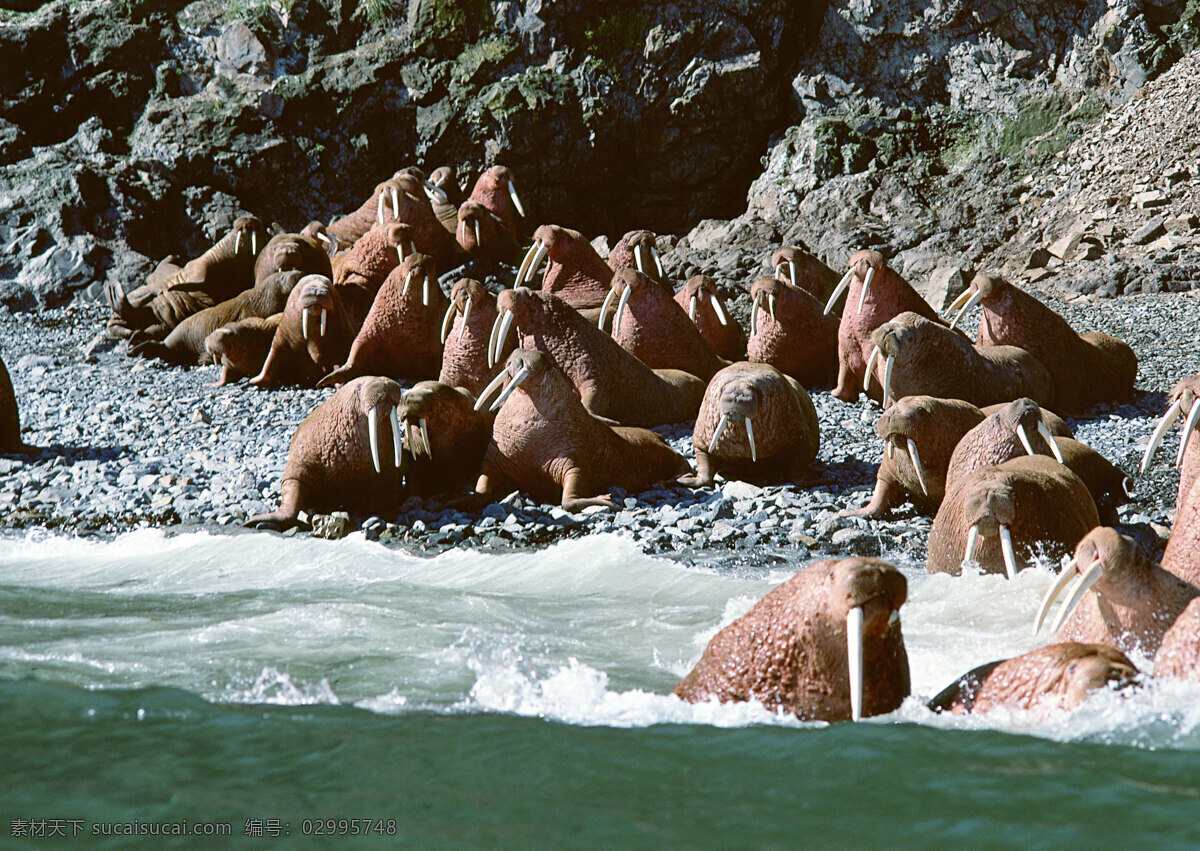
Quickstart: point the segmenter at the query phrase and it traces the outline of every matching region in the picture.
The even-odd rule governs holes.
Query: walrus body
[[[256,375],[260,372],[270,351],[274,337],[283,318],[283,312],[264,318],[253,317],[234,322],[213,331],[205,340],[205,348],[212,359],[223,367],[219,380],[210,386],[222,386],[234,382],[242,377]]]
[[[489,366],[488,346],[498,312],[496,298],[480,283],[472,279],[462,279],[452,287],[447,317],[443,321],[443,346],[441,368],[438,379],[442,383],[464,388],[476,397],[503,368],[508,356],[515,347],[515,341],[506,341],[497,359]],[[449,328],[446,324],[448,318],[452,323]]]
[[[282,233],[272,236],[255,260],[254,271],[254,284],[259,284],[272,274],[288,271],[299,271],[329,278],[331,274],[331,261],[325,246],[317,238],[295,233]],[[214,303],[230,297],[233,293],[221,295],[214,294]]]
[[[0,359],[0,452],[18,453],[23,452],[30,448],[25,445],[20,436],[20,423],[17,402],[11,379],[2,359]]]
[[[847,634],[861,615],[861,716],[866,717],[895,711],[910,692],[910,674],[898,612],[906,599],[907,583],[900,571],[876,558],[817,561],[766,595],[750,611],[712,637],[695,667],[672,691],[683,700],[694,703],[715,699],[721,703],[757,700],[769,709],[794,714],[804,720],[838,721],[852,719],[851,666],[848,656]]]
[[[479,202],[466,200],[460,207],[457,213],[456,238],[461,248],[471,257],[514,265],[520,262],[522,255],[521,246],[514,235],[496,214]]]
[[[336,290],[328,279],[317,276],[305,276],[309,279],[293,288],[271,344],[271,348],[260,371],[249,383],[256,386],[273,387],[289,384],[312,386],[344,358],[353,338],[353,331]]]
[[[524,217],[520,208],[511,170],[504,166],[494,165],[485,170],[477,179],[467,200],[481,205],[489,210],[512,236],[514,240],[519,240],[521,235],[518,225],[518,217]]]
[[[405,392],[396,407],[397,418],[404,436],[401,465],[404,482],[404,495],[430,496],[435,494],[464,493],[475,483],[492,430],[491,415],[474,410],[475,397],[464,390],[434,381],[421,381]]]
[[[613,272],[581,233],[555,225],[542,225],[534,234],[533,244],[526,255],[518,272],[515,287],[531,282],[542,258],[548,259],[541,286],[542,292],[554,294],[576,310],[598,309],[608,295]]]
[[[775,271],[775,277],[779,280],[804,290],[817,301],[824,305],[832,294],[838,282],[838,276],[836,272],[810,253],[794,246],[783,246],[774,251],[770,258],[770,265]],[[840,317],[841,312],[834,307],[834,313]]]
[[[648,277],[658,280],[664,280],[655,234],[647,230],[636,230],[625,233],[610,252],[607,261],[608,266],[614,273],[624,269],[635,269]]]
[[[750,361],[769,364],[798,381],[807,388],[829,386],[836,380],[838,369],[838,317],[824,314],[822,305],[805,290],[773,278],[762,277],[751,284],[752,311],[751,334],[747,343],[747,356]]]
[[[732,362],[745,359],[747,346],[746,335],[740,324],[731,317],[721,297],[715,280],[705,275],[696,275],[691,278],[675,296],[675,301],[685,310],[715,354],[719,357]]]
[[[1189,680],[1200,684],[1200,599],[1193,599],[1184,611],[1175,621],[1165,635],[1154,660],[1154,673],[1155,677]]]
[[[337,289],[352,325],[356,331],[360,328],[381,286],[391,272],[414,250],[409,225],[397,222],[386,225],[378,225],[371,228],[347,250],[335,256],[332,265],[332,283]]]
[[[467,258],[455,239],[440,223],[425,194],[422,182],[409,175],[397,174],[392,180],[398,190],[395,194],[389,193],[393,203],[386,203],[379,208],[379,224],[384,225],[395,222],[403,223],[409,226],[414,251],[431,257],[436,268],[445,270],[454,268]]]
[[[351,246],[382,219],[381,206],[391,207],[395,195],[397,209],[399,205],[400,184],[394,178],[377,185],[360,207],[344,216],[335,220],[328,225],[327,231],[330,236],[338,240],[340,245]]]

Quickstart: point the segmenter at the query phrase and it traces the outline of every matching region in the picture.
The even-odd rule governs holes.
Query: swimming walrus
[[[353,331],[336,289],[328,279],[320,276],[306,276],[306,280],[292,290],[262,368],[249,382],[253,386],[274,387],[290,384],[312,386],[344,359],[353,339]]]
[[[515,289],[531,284],[543,259],[548,259],[540,291],[556,295],[576,310],[599,309],[609,292],[613,272],[584,236],[580,232],[554,225],[543,225],[535,231],[533,241],[520,266],[514,285]]]
[[[498,357],[493,357],[489,366],[489,346],[492,341],[491,335],[498,313],[496,297],[479,282],[472,279],[461,279],[451,288],[450,305],[443,320],[441,335],[443,347],[439,382],[466,389],[474,398],[502,371],[508,356],[515,347],[515,341],[507,340]]]
[[[274,337],[283,318],[283,312],[264,318],[252,317],[231,323],[215,330],[205,339],[205,348],[214,363],[223,366],[218,380],[207,386],[218,387],[232,383],[243,377],[257,375],[261,370],[270,351]]]
[[[411,226],[400,222],[373,226],[346,251],[339,254],[333,259],[331,281],[336,288],[354,328],[360,328],[380,288],[387,277],[408,255],[414,253]]]
[[[1046,367],[1054,382],[1054,407],[1059,413],[1068,415],[1081,413],[1102,402],[1122,402],[1132,398],[1138,359],[1126,342],[1098,331],[1078,335],[1061,315],[999,276],[979,273],[971,281],[968,288],[949,309],[959,309],[956,319],[977,303],[983,306],[976,342],[982,346],[1007,345],[1018,346],[1028,351]]]
[[[694,420],[707,384],[694,375],[677,370],[651,370],[558,296],[520,287],[500,293],[492,350],[492,363],[498,362],[495,353],[506,345],[509,329],[516,323],[519,348],[542,350],[574,385],[583,405],[593,414],[624,425],[653,426]]]
[[[476,407],[498,409],[475,492],[492,498],[508,492],[508,481],[544,503],[560,504],[570,512],[594,505],[612,506],[608,489],[615,487],[638,493],[659,482],[668,481],[690,471],[689,463],[654,432],[639,427],[611,426],[597,419],[583,407],[570,381],[543,352],[518,348],[508,357],[505,370],[480,394]]]
[[[899,610],[907,598],[907,581],[892,565],[874,558],[850,558],[839,561],[825,560],[812,564],[764,596],[752,609],[711,638],[695,668],[673,689],[673,693],[691,704],[715,699],[723,703],[757,700],[770,710],[794,714],[803,720],[841,721],[883,714],[896,710],[910,693],[910,672],[900,624]]]
[[[715,354],[731,362],[745,359],[747,346],[745,331],[729,314],[720,294],[716,281],[707,275],[694,275],[675,295],[675,300],[687,313]]]
[[[1200,599],[1193,599],[1181,615],[1177,618],[1163,638],[1161,645],[1154,659],[1154,677],[1181,679],[1200,683]]]
[[[824,314],[822,305],[805,290],[774,278],[760,277],[751,284],[751,326],[746,348],[749,361],[769,364],[795,379],[807,388],[830,386],[838,374],[838,317]]]
[[[799,481],[817,455],[820,439],[817,414],[809,395],[799,383],[769,365],[740,362],[720,369],[709,383],[692,431],[697,470],[695,474],[681,477],[679,482],[693,488],[711,484],[717,472],[728,478],[760,483]]]

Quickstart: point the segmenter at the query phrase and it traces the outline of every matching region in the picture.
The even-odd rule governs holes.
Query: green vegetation
[[[373,26],[387,23],[395,19],[397,11],[396,3],[392,0],[359,0],[352,17],[360,19]]]
[[[1086,95],[1074,104],[1063,96],[1031,98],[1020,110],[1017,118],[1006,123],[1001,129],[997,143],[997,150],[1006,159],[1034,165],[1043,163],[1059,151],[1063,151],[1089,127],[1099,121],[1108,109],[1100,95]]]
[[[241,21],[252,27],[257,26],[261,28],[268,27],[278,22],[278,15],[277,8],[290,8],[291,4],[290,0],[280,3],[276,0],[232,0],[226,7],[222,18],[227,22]]]
[[[1188,0],[1185,9],[1177,21],[1165,28],[1169,36],[1171,44],[1180,55],[1185,55],[1200,45],[1200,0]]]
[[[614,58],[623,54],[642,51],[647,33],[646,15],[635,9],[623,9],[615,11],[606,11],[603,17],[590,21],[584,25],[583,34],[590,51],[594,54],[606,58]]]

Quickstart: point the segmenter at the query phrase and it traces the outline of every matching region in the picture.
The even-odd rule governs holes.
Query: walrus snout
[[[726,384],[722,389],[719,404],[719,410],[722,415],[727,415],[734,418],[743,419],[754,417],[758,413],[761,401],[761,397],[757,389],[749,381],[733,381]]]
[[[893,611],[898,611],[907,600],[907,581],[902,573],[887,562],[872,558],[853,558],[844,560],[829,568],[834,588],[831,594],[831,601],[839,601],[840,611],[835,611],[835,615],[844,616],[851,608],[864,607],[871,611],[865,611],[864,625],[877,621],[880,613],[886,623]]]

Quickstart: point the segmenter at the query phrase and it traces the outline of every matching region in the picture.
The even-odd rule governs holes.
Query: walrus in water
[[[649,230],[635,230],[625,233],[610,252],[607,262],[608,266],[614,273],[626,268],[635,269],[648,277],[661,281],[667,280],[663,269],[655,235]]]
[[[965,674],[937,695],[927,706],[934,711],[956,714],[985,713],[1000,707],[1037,711],[1074,709],[1096,690],[1109,687],[1120,689],[1132,684],[1138,675],[1136,667],[1121,651],[1109,646],[1072,643],[1050,645],[1010,659],[983,665]]]
[[[402,434],[395,411],[401,400],[402,388],[387,378],[368,376],[347,383],[311,413],[298,427],[292,439],[281,483],[281,505],[276,511],[248,518],[245,526],[283,530],[297,525],[300,510],[326,513],[337,509],[364,514],[395,514],[401,499],[401,480],[400,467]],[[381,422],[391,422],[391,441],[381,440]]]
[[[613,272],[581,233],[555,225],[543,225],[535,231],[533,241],[521,264],[514,285],[514,289],[531,284],[543,259],[548,259],[540,291],[556,295],[576,310],[599,309],[609,292]]]
[[[947,492],[930,531],[926,569],[932,573],[942,572],[959,575],[962,562],[976,561],[984,572],[1006,572],[1010,579],[1043,547],[1053,557],[1055,551],[1070,553],[1089,531],[1100,524],[1094,502],[1083,481],[1069,469],[1046,455],[1031,455],[976,470],[958,484],[949,479]]]
[[[693,488],[710,485],[716,473],[722,473],[726,478],[765,483],[799,481],[817,455],[820,439],[817,413],[808,394],[800,384],[769,365],[740,362],[726,367],[715,374],[709,384],[696,419],[693,436],[697,470],[695,474],[681,477],[679,482]]]
[[[687,281],[683,288],[675,295],[675,300],[687,313],[715,354],[719,357],[732,362],[745,359],[747,345],[745,331],[738,322],[734,321],[722,299],[716,281],[707,275],[695,275]]]
[[[817,561],[766,595],[750,611],[719,632],[709,642],[696,666],[672,691],[691,704],[714,699],[722,703],[758,700],[770,710],[794,714],[803,720],[850,721],[894,711],[910,693],[910,672],[900,624],[899,610],[907,598],[907,581],[896,568],[876,558]]]
[[[834,382],[838,371],[838,317],[823,314],[822,307],[807,291],[773,278],[760,277],[751,284],[751,327],[746,349],[749,361],[769,364],[798,381],[807,388],[827,386]]]
[[[690,471],[689,463],[655,433],[643,428],[606,425],[583,407],[571,383],[543,352],[518,348],[508,359],[505,369],[480,395],[475,408],[482,409],[507,379],[507,383],[490,407],[497,412],[475,492],[491,497],[508,492],[505,482],[511,481],[540,501],[559,504],[571,512],[593,505],[612,506],[608,488],[618,487],[631,492],[643,491],[655,483],[672,480]]]
[[[348,249],[334,258],[331,277],[354,328],[360,328],[380,288],[390,273],[414,252],[411,226],[400,222],[373,226]]]
[[[253,386],[274,387],[289,384],[312,386],[344,358],[353,338],[353,331],[336,290],[328,279],[320,276],[308,276],[307,280],[292,290],[262,368],[249,382]]]
[[[776,279],[803,290],[823,305],[828,301],[838,283],[838,276],[835,271],[810,253],[796,246],[782,246],[773,252],[769,261]],[[835,306],[834,311],[840,316],[841,311],[837,311]]]
[[[1064,601],[1051,627],[1057,642],[1079,642],[1112,646],[1126,653],[1139,652],[1151,657],[1156,653],[1167,631],[1192,600],[1200,596],[1200,590],[1151,562],[1133,540],[1108,527],[1097,527],[1082,539],[1056,582],[1043,597],[1035,618],[1033,633],[1038,633],[1054,600],[1066,591]]]
[[[1010,345],[1024,348],[1045,365],[1054,382],[1054,406],[1058,412],[1067,415],[1082,413],[1100,402],[1122,402],[1132,398],[1137,371],[1137,357],[1127,343],[1100,332],[1077,334],[1064,318],[1038,300],[1000,277],[979,273],[972,280],[967,290],[950,306],[949,310],[959,309],[956,320],[977,303],[983,306],[976,342],[981,346]]]
[[[937,323],[941,322],[933,308],[902,278],[885,263],[882,253],[863,249],[850,257],[849,270],[836,287],[825,306],[825,313],[831,311],[841,294],[848,289],[847,302],[838,328],[838,353],[839,371],[834,396],[845,401],[853,401],[857,399],[866,374],[867,360],[874,345],[870,339],[870,332],[901,313],[911,311]]]
[[[1194,599],[1168,630],[1154,659],[1154,673],[1156,677],[1180,679],[1200,682],[1200,599]]]
[[[472,279],[460,279],[451,289],[450,304],[442,323],[441,339],[443,344],[442,363],[438,380],[443,383],[464,388],[476,397],[489,382],[503,370],[503,364],[515,346],[515,341],[506,341],[498,358],[493,358],[489,366],[489,347],[493,342],[491,333],[498,315],[497,300],[480,282]]]
[[[246,376],[257,375],[261,370],[270,351],[274,337],[283,318],[283,313],[278,313],[266,318],[251,317],[216,329],[205,339],[205,348],[214,363],[223,366],[218,380],[207,386],[218,387],[232,383]]]

